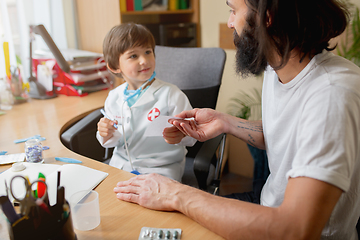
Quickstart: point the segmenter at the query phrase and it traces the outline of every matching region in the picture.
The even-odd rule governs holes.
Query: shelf
[[[193,14],[194,12],[194,10],[192,9],[185,9],[181,10],[175,10],[157,11],[137,11],[121,12],[121,15],[125,16],[138,15],[158,15],[175,14]]]
[[[112,27],[121,23],[132,22],[143,24],[165,24],[188,23],[196,23],[196,36],[197,46],[201,47],[200,14],[200,0],[189,0],[189,9],[173,10],[164,10],[164,8],[151,11],[147,9],[140,11],[121,12],[119,0],[107,0],[105,5],[104,1],[94,0],[75,0],[79,27],[79,49],[101,53],[102,51],[103,38]]]

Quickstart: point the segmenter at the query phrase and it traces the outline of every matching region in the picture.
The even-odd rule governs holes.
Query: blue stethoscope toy
[[[141,92],[146,85],[147,84],[154,78],[155,78],[156,74],[155,71],[154,71],[150,78],[143,83],[138,89],[134,90],[128,90],[128,83],[126,87],[125,86],[124,95],[124,103],[128,101],[136,96],[140,95]],[[122,117],[122,127],[125,146],[131,167],[133,170],[130,172],[137,175],[140,175],[140,172],[139,172],[133,167],[132,162],[127,144],[125,133],[124,124],[123,119],[125,118]],[[123,107],[122,108],[122,116],[123,116]]]

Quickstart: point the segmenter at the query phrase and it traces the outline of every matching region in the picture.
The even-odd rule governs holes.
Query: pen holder
[[[64,211],[60,211],[59,214],[54,214],[50,215],[46,212],[35,210],[35,207],[31,212],[35,214],[35,215],[20,219],[16,222],[12,224],[8,223],[8,228],[9,232],[10,240],[23,240],[27,239],[48,240],[77,240],[77,237],[74,231],[71,215],[70,208],[68,214],[66,213],[64,217]],[[54,213],[58,212],[59,206],[56,205],[49,207],[50,212]]]

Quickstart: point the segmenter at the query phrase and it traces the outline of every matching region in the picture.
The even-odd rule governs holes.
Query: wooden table
[[[73,122],[81,118],[89,112],[97,108],[102,107],[108,94],[108,89],[90,94],[84,97],[70,97],[62,95],[52,99],[42,100],[31,99],[26,103],[14,105],[12,110],[6,111],[5,115],[0,116],[0,151],[8,151],[8,154],[24,152],[24,143],[14,144],[13,140],[25,138],[38,134],[47,139],[42,142],[43,146],[47,146],[51,148],[43,152],[45,163],[50,163],[63,164],[60,162],[55,162],[55,157],[68,157],[81,160],[83,165],[109,173],[108,177],[99,185],[95,188],[99,194],[101,221],[100,225],[93,230],[87,231],[75,231],[79,240],[86,239],[127,239],[131,240],[138,239],[139,234],[142,227],[173,228],[182,228],[182,240],[190,240],[203,239],[210,240],[222,239],[221,237],[210,231],[184,215],[177,212],[165,212],[150,210],[135,204],[125,202],[118,200],[113,192],[113,189],[118,181],[126,180],[134,175],[100,162],[81,156],[67,149],[60,141],[60,135],[63,130]],[[0,172],[5,170],[11,167],[11,165],[0,166]]]

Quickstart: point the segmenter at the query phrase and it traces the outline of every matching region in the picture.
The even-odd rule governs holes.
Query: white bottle
[[[12,93],[8,86],[8,85],[4,79],[2,78],[0,78],[0,109],[3,110],[11,110],[14,103],[14,101]]]

